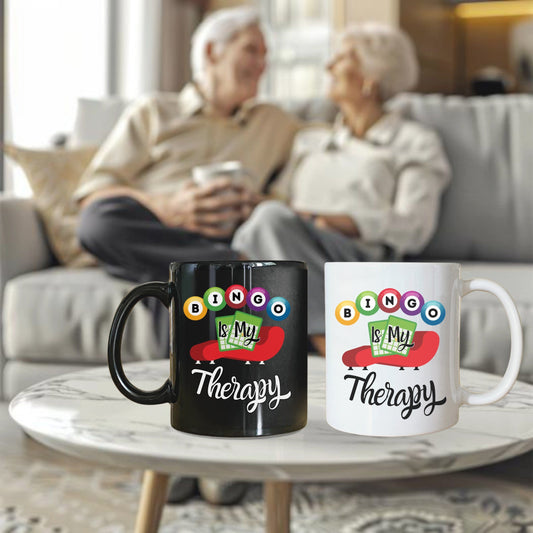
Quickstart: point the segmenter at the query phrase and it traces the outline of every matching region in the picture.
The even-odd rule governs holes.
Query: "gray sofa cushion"
[[[392,108],[402,110],[406,115],[435,129],[441,137],[453,171],[453,180],[443,199],[441,218],[438,229],[428,248],[423,253],[424,258],[464,260],[533,262],[533,95],[512,95],[483,98],[446,97],[437,95],[404,94],[394,99],[390,104]]]
[[[105,363],[107,359],[107,339],[114,312],[121,300],[130,288],[131,284],[111,277],[99,268],[71,269],[55,267],[19,276],[9,281],[6,287],[4,303],[4,339],[5,355],[7,359],[78,363]],[[123,360],[142,360],[155,358],[158,353],[151,312],[143,305],[138,304],[130,316],[123,341]]]

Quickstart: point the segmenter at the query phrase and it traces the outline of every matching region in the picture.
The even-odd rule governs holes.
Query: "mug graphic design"
[[[345,352],[342,357],[343,363],[351,370],[355,367],[361,367],[365,370],[372,365],[380,365],[397,366],[402,371],[407,367],[413,367],[416,371],[421,366],[427,364],[435,355],[439,346],[439,335],[434,331],[417,331],[417,322],[397,315],[401,312],[410,318],[419,314],[426,325],[435,326],[444,321],[446,314],[443,304],[435,300],[426,302],[418,291],[407,291],[402,295],[394,288],[386,288],[378,294],[371,291],[365,291],[358,295],[355,302],[343,301],[336,306],[335,315],[339,323],[346,326],[356,324],[361,316],[371,316],[380,310],[391,315],[387,319],[368,322],[369,344],[357,347]]]
[[[355,368],[362,369],[366,375],[346,374],[344,380],[351,383],[349,390],[349,401],[357,400],[372,405],[384,405],[401,407],[400,417],[407,420],[416,409],[422,409],[425,416],[431,415],[437,406],[446,404],[446,397],[437,398],[436,383],[432,380],[427,384],[418,384],[405,388],[397,388],[388,380],[381,389],[373,387],[378,375],[377,369],[368,370],[368,366],[381,365],[397,367],[402,372],[408,366],[415,371],[432,360],[437,353],[440,339],[438,333],[432,330],[417,330],[418,324],[412,318],[418,314],[426,327],[437,326],[445,320],[446,310],[440,302],[433,300],[425,302],[423,295],[416,291],[406,291],[403,295],[394,288],[388,287],[379,292],[367,291],[361,292],[354,301],[350,300],[341,301],[335,308],[335,317],[338,323],[345,327],[367,328],[369,344],[352,348],[342,353],[342,362],[351,372]],[[380,311],[385,314],[384,318],[377,320],[370,318]],[[368,323],[360,318],[368,318]]]
[[[223,358],[246,361],[246,365],[253,361],[262,364],[279,353],[285,338],[285,332],[281,326],[262,326],[263,318],[241,310],[246,304],[252,312],[266,312],[271,319],[277,321],[284,321],[290,315],[290,303],[284,298],[279,296],[271,298],[267,290],[258,286],[248,291],[241,285],[235,284],[224,290],[219,287],[212,287],[206,290],[202,298],[195,296],[188,298],[183,305],[183,312],[188,319],[198,321],[205,317],[208,310],[221,311],[227,308],[234,313],[216,317],[216,339],[212,339],[193,345],[190,350],[190,356],[199,364],[203,361],[209,361],[213,365],[215,360]]]

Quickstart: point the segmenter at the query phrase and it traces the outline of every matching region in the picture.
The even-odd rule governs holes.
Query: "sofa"
[[[438,230],[427,249],[418,257],[406,260],[459,262],[464,265],[464,278],[483,277],[497,281],[510,292],[518,306],[524,332],[524,357],[519,378],[533,383],[533,96],[516,95],[475,98],[451,96],[403,94],[389,103],[390,108],[434,128],[440,134],[453,169],[453,180],[443,199]],[[0,361],[2,396],[7,399],[34,382],[68,371],[106,363],[107,337],[114,310],[132,284],[110,277],[100,267],[68,268],[59,265],[51,250],[32,199],[4,196],[0,197]],[[463,367],[503,374],[507,364],[510,345],[508,324],[503,309],[495,298],[483,293],[475,293],[465,298],[462,305],[461,358]],[[81,101],[71,141],[75,144],[98,144],[105,136],[124,107],[124,102]],[[137,305],[125,335],[123,355],[126,361],[153,359],[159,353],[150,311],[145,306]],[[289,109],[307,120],[332,120],[336,111],[323,100],[288,104]]]

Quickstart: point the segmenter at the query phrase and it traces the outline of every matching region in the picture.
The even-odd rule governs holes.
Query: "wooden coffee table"
[[[508,396],[498,403],[490,406],[462,407],[459,424],[440,433],[408,438],[369,438],[341,433],[330,428],[325,419],[325,367],[323,358],[311,357],[309,361],[309,424],[300,431],[282,436],[253,438],[218,438],[197,436],[176,431],[169,425],[169,405],[146,406],[133,403],[123,397],[114,386],[106,367],[80,371],[44,381],[23,391],[10,403],[10,414],[32,437],[45,445],[68,454],[112,465],[145,470],[136,527],[136,533],[157,531],[166,496],[169,474],[263,481],[266,510],[266,532],[288,533],[290,522],[291,483],[295,481],[366,480],[404,478],[459,470],[505,460],[533,449],[533,386],[518,382]],[[128,364],[125,368],[129,378],[144,390],[157,388],[168,375],[168,360]],[[462,385],[477,392],[491,388],[499,378],[488,374],[463,370],[461,374]]]

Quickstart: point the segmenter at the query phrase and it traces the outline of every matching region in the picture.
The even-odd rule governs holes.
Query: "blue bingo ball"
[[[268,314],[273,320],[280,321],[286,319],[290,312],[290,304],[285,298],[281,297],[274,297],[268,302],[267,309]]]
[[[445,311],[444,307],[440,302],[436,301],[427,301],[422,308],[421,314],[422,318],[426,324],[433,326],[440,324],[444,320],[445,316]]]

